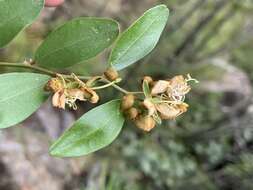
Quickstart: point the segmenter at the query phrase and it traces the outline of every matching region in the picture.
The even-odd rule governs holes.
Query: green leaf
[[[45,101],[47,97],[43,91],[43,88],[49,79],[49,77],[45,75],[30,73],[9,73],[0,75],[0,128],[6,128],[14,125],[22,121],[28,117],[39,108],[40,105]]]
[[[51,33],[42,44],[37,51],[35,57],[36,62],[40,65],[45,67],[54,68],[65,68],[89,59],[94,57],[108,47],[114,42],[117,37],[119,33],[119,28],[118,23],[114,21],[109,19],[93,18],[77,18],[63,25]]]
[[[117,42],[111,54],[110,59],[110,63],[115,69],[120,70],[134,63],[142,58],[152,51],[158,42],[161,34],[166,24],[169,14],[168,8],[164,5],[159,5],[145,12],[143,16],[136,21],[128,30],[123,33]]]
[[[44,0],[0,0],[0,47],[2,47],[8,44],[24,27],[32,23],[34,19],[38,16],[43,7],[44,3]]]
[[[124,117],[120,110],[120,100],[114,100],[112,101],[97,107],[88,112],[84,115],[68,130],[51,146],[50,150],[50,154],[54,156],[63,157],[72,157],[86,155],[93,152],[98,150],[108,145],[117,137],[121,130],[124,122]]]

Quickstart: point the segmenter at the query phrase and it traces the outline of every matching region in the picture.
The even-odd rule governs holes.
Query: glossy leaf
[[[41,45],[37,51],[35,57],[36,62],[40,65],[45,67],[56,68],[65,68],[89,59],[94,57],[108,47],[114,42],[117,37],[119,32],[119,28],[117,22],[109,19],[91,18],[77,18],[65,24],[54,31],[49,35]]]
[[[152,51],[158,42],[161,34],[166,24],[169,14],[168,8],[164,5],[159,5],[145,12],[143,16],[136,21],[128,30],[123,33],[117,42],[111,54],[110,59],[110,63],[115,69],[120,70],[134,63],[142,58]]]
[[[34,19],[38,16],[43,7],[44,1],[45,0],[0,0],[0,47],[2,47],[8,44],[24,27],[32,23]]]
[[[124,122],[124,118],[120,110],[120,100],[114,100],[112,101],[97,107],[93,109],[85,114],[68,130],[51,146],[50,150],[50,154],[54,156],[63,157],[72,157],[86,155],[93,152],[98,150],[108,145],[117,137],[121,130]]]
[[[46,100],[47,96],[44,92],[43,89],[44,86],[49,79],[49,77],[45,75],[30,73],[10,73],[8,74],[1,74],[0,77],[0,128],[6,128],[14,125],[22,121],[28,117],[39,108],[42,103]]]

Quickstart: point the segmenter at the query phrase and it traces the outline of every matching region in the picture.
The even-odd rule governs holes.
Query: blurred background
[[[90,103],[80,104],[77,113],[70,110],[63,111],[52,108],[50,101],[46,103],[34,114],[24,122],[18,126],[0,131],[0,190],[155,190],[253,190],[253,98],[252,93],[253,71],[253,0],[248,0],[91,0],[68,0],[58,8],[45,8],[35,23],[25,30],[5,49],[0,49],[0,61],[20,62],[33,57],[33,53],[48,33],[66,21],[79,16],[111,17],[120,22],[122,31],[126,28],[146,10],[155,5],[163,3],[170,8],[170,18],[167,26],[156,49],[149,56],[120,73],[125,80],[121,83],[126,89],[133,90],[140,88],[142,76],[149,75],[157,79],[168,78],[178,74],[185,74],[189,73],[201,83],[194,86],[186,101],[190,106],[189,111],[173,121],[165,122],[149,133],[145,133],[136,128],[130,123],[126,123],[123,130],[117,139],[109,146],[97,152],[84,157],[72,159],[63,159],[53,158],[48,155],[48,147],[74,120],[91,108]],[[89,75],[94,75],[101,72],[107,67],[108,50],[94,59],[68,69],[78,74]],[[103,99],[101,103],[123,95],[112,89],[99,92]],[[12,71],[1,68],[1,72]]]

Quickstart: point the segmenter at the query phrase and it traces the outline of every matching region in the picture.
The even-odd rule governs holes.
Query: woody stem
[[[90,88],[93,90],[97,90],[106,88],[111,86],[115,84],[116,82],[117,81],[113,81],[111,82],[106,82],[106,84],[101,86],[94,87]]]
[[[0,68],[1,66],[5,67],[9,67],[22,68],[32,70],[37,71],[41,73],[49,75],[53,77],[56,76],[56,72],[51,71],[37,66],[25,64],[23,63],[12,63],[0,62]]]
[[[128,91],[122,88],[116,84],[114,83],[112,83],[108,80],[106,78],[102,77],[101,80],[101,82],[107,83],[107,84],[111,83],[112,88],[113,87],[121,92],[125,94],[143,94],[143,92],[134,92]]]
[[[14,63],[0,62],[0,67],[8,67],[21,68],[36,71],[40,73],[45,74],[50,76],[55,77],[59,75],[59,73],[43,68],[42,68],[38,66],[21,63]],[[101,87],[104,87],[111,86],[123,93],[126,94],[143,94],[143,92],[131,92],[124,89],[119,86],[113,82],[110,81],[103,77],[101,77],[100,81],[104,83],[106,83],[107,84]],[[88,80],[92,78],[91,76],[76,76],[81,80]],[[65,78],[71,78],[74,76],[70,75],[60,74]],[[100,89],[99,87],[98,89]]]
[[[20,68],[36,71],[43,74],[50,75],[48,76],[56,77],[59,73],[43,68],[42,68],[38,66],[32,65],[21,63],[14,63],[0,62],[0,67],[11,67]],[[90,76],[78,76],[79,79],[83,80],[87,80],[91,78]],[[66,75],[62,74],[63,77],[67,78],[71,78],[74,77],[70,75]]]

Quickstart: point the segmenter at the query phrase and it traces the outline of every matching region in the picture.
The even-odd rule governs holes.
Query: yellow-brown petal
[[[154,114],[156,111],[156,109],[155,104],[150,101],[151,100],[146,98],[143,102],[144,107],[148,110],[148,115],[150,115],[150,116]]]
[[[174,119],[178,116],[183,113],[181,109],[176,105],[169,105],[165,103],[161,103],[163,104],[158,104],[157,103],[156,108],[160,114],[160,117],[163,119],[167,120]]]
[[[75,98],[76,99],[77,99],[81,101],[85,101],[86,100],[84,94],[84,92],[82,90],[78,89],[68,89],[67,92],[68,95]]]
[[[64,91],[58,91],[53,95],[52,100],[52,102],[53,106],[58,108],[65,109],[66,98],[65,95]]]
[[[168,81],[164,80],[160,80],[156,82],[155,83],[151,91],[152,96],[153,95],[160,94],[166,92],[168,87],[170,83]]]

